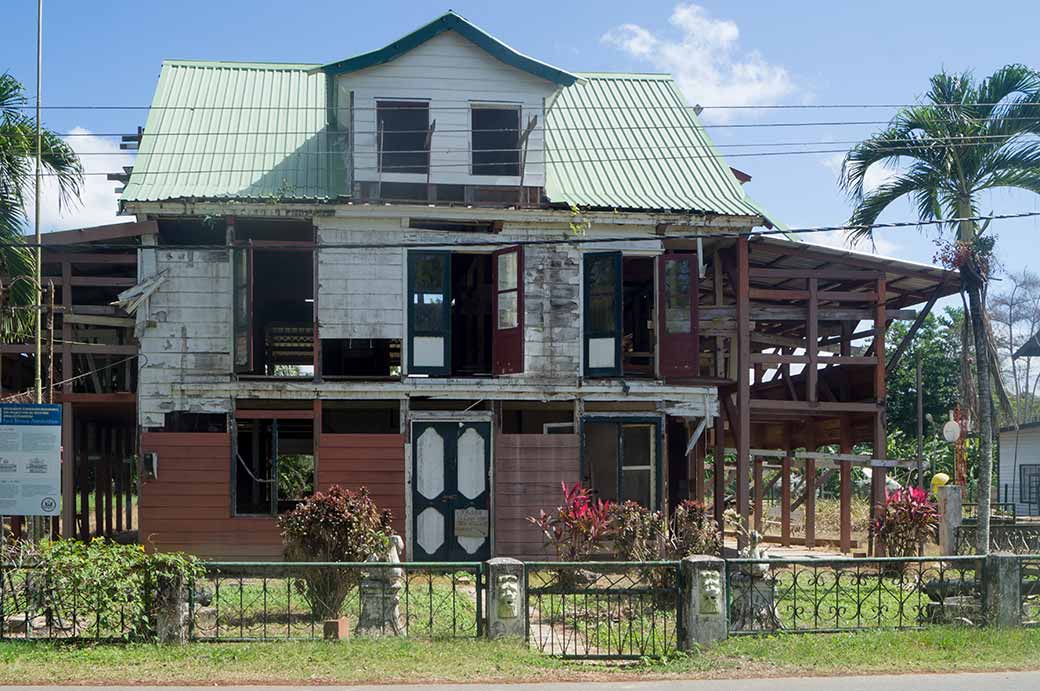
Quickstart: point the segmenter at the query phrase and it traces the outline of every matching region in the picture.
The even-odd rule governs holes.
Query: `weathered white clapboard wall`
[[[524,182],[528,186],[544,186],[544,100],[556,92],[557,85],[502,63],[458,34],[449,31],[441,34],[390,62],[337,77],[337,95],[341,124],[347,127],[352,120],[356,131],[353,137],[356,180],[373,181],[380,179],[376,163],[377,139],[376,100],[381,99],[430,100],[430,121],[436,120],[436,129],[431,144],[432,182],[450,184],[517,185],[518,177],[470,176],[470,104],[493,103],[519,104],[521,108],[521,127],[525,127],[531,116],[538,116],[537,127],[529,136]],[[383,173],[382,181],[426,182],[426,175]],[[352,91],[354,108],[353,119],[349,111]]]
[[[998,500],[1003,502],[1007,496],[1007,501],[1016,503],[1016,512],[1020,515],[1032,515],[1036,513],[1036,505],[1021,501],[1027,497],[1030,488],[1021,486],[1021,466],[1040,465],[1040,425],[1024,426],[1018,431],[1013,430],[1001,431],[999,439],[999,467]]]
[[[230,404],[227,398],[185,398],[180,395],[178,384],[191,383],[226,382],[231,372],[232,286],[229,257],[227,251],[166,249],[143,250],[143,270],[166,271],[166,279],[149,298],[149,304],[138,311],[138,319],[149,322],[141,334],[138,394],[140,424],[144,427],[161,427],[166,413],[174,410],[193,412],[228,412]]]

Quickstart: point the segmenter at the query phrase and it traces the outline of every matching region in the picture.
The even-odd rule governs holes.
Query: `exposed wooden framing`
[[[83,314],[76,314],[73,312],[65,312],[63,315],[63,323],[96,326],[107,326],[125,328],[133,328],[137,321],[131,317],[119,317]]]
[[[784,442],[786,450],[782,460],[781,479],[781,543],[785,546],[790,546],[791,542],[791,481],[793,446],[791,425],[784,425]]]
[[[136,254],[91,252],[49,252],[42,257],[42,265],[63,263],[98,265],[136,265],[137,261]]]
[[[807,318],[807,308],[796,304],[790,305],[773,305],[751,304],[749,308],[749,318],[753,321],[787,321],[804,322]],[[873,319],[873,310],[860,308],[845,308],[821,307],[818,311],[818,319],[822,321],[868,321]],[[735,306],[726,305],[721,307],[711,306],[702,306],[699,311],[699,319],[705,320],[718,319],[735,319]],[[887,318],[891,320],[912,320],[917,317],[918,311],[911,309],[888,310]]]
[[[804,463],[803,487],[805,546],[809,549],[815,548],[816,490],[817,485],[816,466],[815,459],[807,458]],[[806,445],[808,450],[812,451],[816,449],[816,423],[810,421],[807,431],[808,439]]]
[[[141,222],[121,223],[92,227],[90,228],[51,232],[43,234],[42,243],[46,246],[71,245],[117,239],[134,237],[147,234],[154,234],[158,232],[158,224],[154,221],[145,221]]]
[[[837,403],[819,402],[813,405],[803,401],[791,401],[779,399],[752,399],[750,403],[753,410],[788,412],[794,414],[809,414],[825,416],[843,413],[872,413],[877,411],[879,406],[875,403],[853,402],[841,402]]]
[[[113,458],[115,491],[114,514],[114,528],[116,532],[123,532],[123,519],[125,511],[125,490],[123,472],[125,453],[125,430],[120,427],[114,429],[114,454]]]
[[[68,539],[75,539],[75,476],[76,460],[74,456],[75,442],[75,420],[72,403],[62,402],[62,446],[61,469],[62,502],[61,527],[62,536]]]
[[[720,532],[724,529],[724,514],[725,508],[724,504],[725,494],[725,430],[722,415],[715,417],[714,428],[713,481],[713,517]]]
[[[88,472],[88,446],[90,425],[78,423],[75,431],[76,441],[74,452],[76,459],[76,480],[79,484],[79,496],[80,540],[88,541],[90,537],[88,505],[89,499],[89,492],[87,484]]]
[[[755,457],[753,461],[754,504],[753,509],[755,530],[761,534],[763,531],[763,514],[765,494],[763,466],[764,460],[760,457]]]
[[[237,419],[304,419],[309,420],[314,419],[314,409],[248,409],[236,408],[233,415]]]
[[[877,459],[885,459],[887,451],[887,439],[885,426],[886,372],[885,358],[886,315],[885,296],[886,284],[883,278],[877,281],[878,299],[874,321],[875,335],[873,343],[875,354],[878,360],[875,370],[874,383],[874,393],[878,408],[874,417],[873,454]],[[871,526],[879,515],[881,504],[885,499],[885,468],[874,466],[871,475]],[[876,536],[872,536],[870,548],[872,554],[877,554]]]
[[[881,277],[881,272],[867,270],[827,269],[820,268],[814,269],[786,269],[751,267],[749,271],[750,278],[785,279],[801,279],[812,278],[847,281],[866,280],[873,280]]]
[[[68,345],[72,354],[93,354],[116,355],[135,355],[138,351],[138,346],[131,344],[74,343],[70,344],[66,342],[62,346]],[[32,354],[34,350],[32,345],[22,344],[0,344],[0,354]]]
[[[808,353],[806,384],[806,400],[812,404],[816,403],[818,399],[818,285],[818,279],[814,277],[808,279],[807,331]]]
[[[901,341],[896,348],[891,358],[886,365],[886,371],[890,372],[896,369],[902,357],[912,342],[918,331],[930,313],[935,303],[940,296],[942,286],[933,291],[928,301]]]
[[[848,461],[842,461],[840,466],[839,510],[840,518],[840,548],[843,553],[848,553],[851,549],[851,536],[852,464]],[[840,438],[839,449],[841,454],[852,454],[852,440],[851,421],[846,414],[840,417]]]
[[[131,287],[137,284],[137,279],[133,277],[109,276],[72,276],[67,283],[65,278],[54,277],[50,279],[54,281],[56,285],[68,285],[86,287]]]
[[[737,484],[736,493],[738,514],[745,528],[749,526],[750,508],[748,499],[751,407],[749,374],[750,358],[750,350],[749,279],[748,275],[749,261],[748,237],[744,236],[737,239],[736,293],[737,297],[737,365],[738,369],[737,384],[737,422],[736,437],[737,459]]]

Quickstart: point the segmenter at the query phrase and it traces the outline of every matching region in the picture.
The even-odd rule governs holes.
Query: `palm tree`
[[[34,276],[34,252],[24,244],[23,230],[27,219],[27,201],[32,197],[35,183],[36,121],[23,112],[27,102],[23,86],[9,74],[0,74],[0,277]],[[78,199],[83,178],[81,164],[73,149],[53,131],[42,130],[42,171],[57,182],[59,207],[64,207]],[[31,282],[22,280],[4,287],[4,309],[0,311],[0,341],[23,337],[33,329],[35,311],[25,308],[35,303],[35,289]]]
[[[948,247],[949,264],[960,271],[963,291],[967,293],[974,346],[980,450],[979,469],[978,552],[988,553],[992,454],[993,407],[989,337],[984,315],[985,295],[994,238],[985,234],[989,223],[980,226],[973,218],[979,216],[980,194],[996,188],[1019,188],[1040,194],[1040,73],[1021,65],[1007,65],[979,83],[969,74],[936,74],[921,104],[901,109],[886,128],[853,148],[844,159],[840,183],[855,204],[850,223],[855,240],[872,237],[872,226],[882,211],[896,200],[906,197],[915,205],[920,221],[950,221],[938,227],[957,232]],[[868,170],[877,163],[898,171],[894,178],[870,191],[863,184]]]

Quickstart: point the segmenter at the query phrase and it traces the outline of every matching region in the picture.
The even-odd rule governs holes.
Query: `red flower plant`
[[[938,526],[939,516],[938,508],[925,491],[911,486],[886,495],[885,503],[873,525],[875,533],[883,545],[888,556],[916,556],[920,545],[931,538]]]
[[[563,504],[550,513],[541,510],[538,517],[528,517],[529,521],[540,528],[545,538],[546,544],[552,546],[558,559],[564,561],[579,561],[588,559],[612,536],[610,502],[599,499],[592,501],[590,490],[576,483],[570,486],[562,482]]]

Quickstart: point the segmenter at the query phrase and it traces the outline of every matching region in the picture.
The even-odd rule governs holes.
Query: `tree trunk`
[[[968,294],[970,316],[975,349],[977,387],[977,405],[979,444],[977,544],[976,549],[978,554],[988,554],[990,542],[990,504],[992,477],[992,397],[990,371],[990,362],[985,329],[982,282],[976,266],[961,267],[962,285]]]

